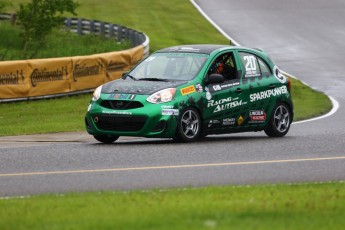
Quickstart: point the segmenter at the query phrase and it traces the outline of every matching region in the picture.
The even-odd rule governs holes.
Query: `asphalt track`
[[[177,144],[169,140],[134,138],[121,138],[112,145],[100,145],[85,133],[70,133],[9,137],[0,137],[0,196],[15,196],[46,193],[56,193],[90,191],[144,189],[215,185],[312,182],[336,181],[345,179],[345,149],[344,112],[345,67],[344,63],[345,39],[345,2],[332,0],[326,2],[319,0],[310,1],[302,0],[279,1],[275,0],[238,1],[232,0],[200,0],[196,2],[223,31],[244,46],[260,47],[268,51],[281,69],[298,77],[313,87],[326,93],[335,99],[341,107],[331,116],[313,121],[294,124],[286,137],[279,139],[267,138],[264,133],[250,133],[213,136],[207,137],[198,142],[190,144]]]

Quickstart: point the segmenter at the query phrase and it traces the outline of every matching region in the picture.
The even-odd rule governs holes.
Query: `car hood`
[[[105,84],[102,86],[102,90],[101,92],[105,94],[120,93],[133,94],[150,95],[160,90],[167,88],[173,88],[181,85],[187,83],[187,81],[173,81],[169,82],[153,81],[146,81],[140,80],[142,81],[126,80],[120,79]]]

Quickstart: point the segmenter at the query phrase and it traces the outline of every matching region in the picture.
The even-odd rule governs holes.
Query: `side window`
[[[213,62],[208,72],[208,75],[216,73],[218,74],[222,74],[224,76],[225,80],[225,81],[230,80],[236,79],[237,77],[237,69],[234,57],[234,54],[231,52],[224,54],[217,57]]]
[[[258,62],[258,61],[255,55],[249,53],[239,52],[239,54],[240,58],[245,70],[245,78],[257,77],[261,76],[260,68]]]
[[[258,60],[262,76],[265,77],[270,76],[272,74],[270,69],[266,63],[260,58],[258,58]]]

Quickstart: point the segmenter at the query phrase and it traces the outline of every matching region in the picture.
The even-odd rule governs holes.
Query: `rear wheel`
[[[291,114],[290,110],[286,104],[284,103],[278,103],[273,111],[273,114],[272,114],[269,122],[265,130],[264,130],[267,135],[271,137],[282,137],[286,135],[289,130],[291,123]]]
[[[194,141],[199,138],[201,131],[201,120],[200,116],[198,112],[195,108],[190,107],[183,110],[179,119],[176,132],[176,136],[174,140],[186,142],[190,142]]]
[[[119,137],[119,136],[103,135],[94,135],[94,138],[98,141],[106,144],[110,144],[117,140]]]

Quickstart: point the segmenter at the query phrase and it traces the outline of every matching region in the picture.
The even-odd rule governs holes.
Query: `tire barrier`
[[[120,41],[125,40],[129,40],[134,47],[126,50],[83,56],[41,59],[37,59],[14,61],[0,61],[0,102],[7,102],[46,98],[57,97],[68,95],[90,92],[98,86],[112,80],[119,79],[123,73],[142,60],[149,52],[149,38],[143,33],[117,25],[101,22],[82,19],[66,19],[65,24],[67,28],[79,34],[88,33],[94,33],[103,36],[120,38]]]

